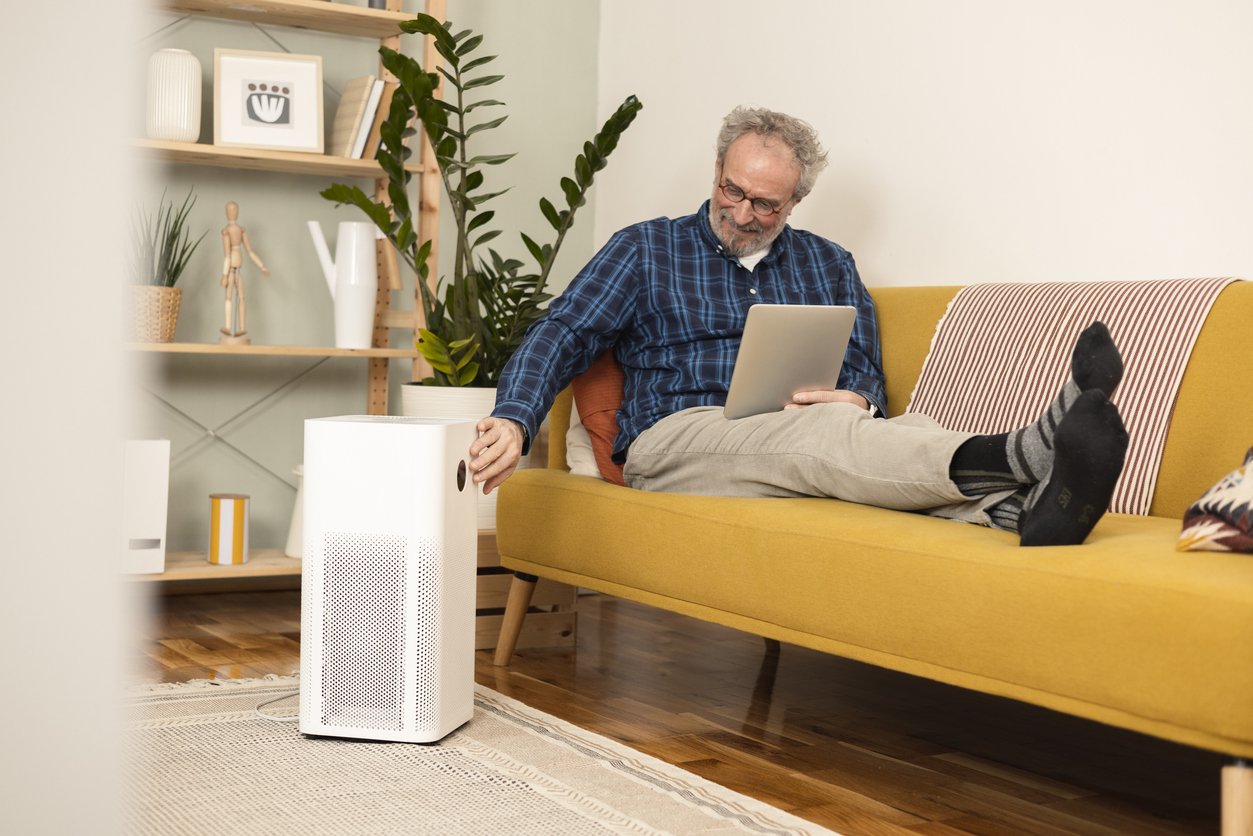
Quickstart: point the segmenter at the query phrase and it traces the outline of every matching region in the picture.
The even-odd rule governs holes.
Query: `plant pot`
[[[181,289],[157,286],[135,286],[130,289],[132,295],[128,318],[126,339],[133,342],[154,342],[167,343],[173,341],[181,299]]]
[[[491,414],[496,399],[496,388],[425,386],[419,383],[409,383],[402,386],[402,415],[406,417],[471,420],[476,422]],[[494,530],[496,526],[496,509],[497,491],[484,497],[480,483],[478,507],[478,529],[483,530]],[[518,465],[519,470],[529,468],[530,454],[522,457]]]

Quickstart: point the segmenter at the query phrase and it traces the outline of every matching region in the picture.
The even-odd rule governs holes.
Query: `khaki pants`
[[[724,419],[722,407],[694,407],[666,417],[640,435],[631,445],[623,473],[628,486],[640,490],[733,497],[828,497],[895,510],[922,511],[932,515],[989,525],[986,509],[1013,492],[1007,490],[973,500],[961,493],[949,477],[949,466],[956,449],[974,434],[948,431],[925,415],[910,414],[886,420],[872,418],[867,411],[851,404],[833,402],[734,420]]]

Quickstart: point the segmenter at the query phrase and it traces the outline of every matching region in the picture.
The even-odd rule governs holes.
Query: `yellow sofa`
[[[1232,756],[1253,760],[1253,555],[1175,551],[1186,506],[1242,461],[1253,440],[1253,281],[1226,287],[1205,322],[1180,388],[1149,516],[1107,514],[1083,546],[1019,549],[1017,536],[1005,532],[828,499],[737,499],[640,492],[568,473],[563,447],[572,396],[563,392],[550,415],[550,469],[517,472],[500,490],[497,541],[503,566],[517,571],[496,664],[508,664],[536,577],[549,578],[642,602],[759,635],[1018,700]],[[957,287],[872,289],[879,316],[890,415],[903,413],[937,324]],[[1224,777],[1253,790],[1253,769],[1234,759]]]

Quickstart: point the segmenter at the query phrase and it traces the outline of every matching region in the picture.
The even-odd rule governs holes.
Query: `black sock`
[[[1008,432],[997,435],[985,435],[972,437],[962,444],[955,453],[950,465],[950,477],[963,494],[972,498],[983,496],[998,491],[1016,487],[1022,484],[1013,473],[1007,454]]]
[[[957,450],[950,465],[950,477],[965,496],[977,497],[1023,485],[1031,485],[1047,480],[1053,461],[1053,437],[1061,420],[1082,392],[1095,388],[1110,397],[1122,378],[1123,368],[1121,357],[1105,325],[1097,320],[1080,334],[1072,351],[1071,377],[1041,416],[1031,425],[1008,433],[972,437]]]
[[[1082,543],[1107,509],[1124,463],[1129,438],[1116,407],[1099,388],[1082,393],[1066,414],[1056,431],[1054,460],[1048,478],[1034,487],[1025,499],[1019,526],[1022,546],[1075,545]]]

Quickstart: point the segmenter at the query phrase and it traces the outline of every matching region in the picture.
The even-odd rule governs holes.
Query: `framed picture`
[[[320,154],[324,152],[322,75],[322,56],[235,50],[216,48],[214,52],[214,145],[307,152]]]

